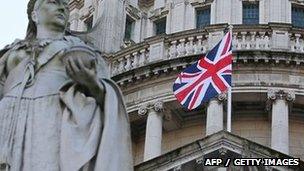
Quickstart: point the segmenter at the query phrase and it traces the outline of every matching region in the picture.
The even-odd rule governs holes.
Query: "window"
[[[155,24],[155,34],[157,35],[161,34],[166,33],[166,18],[161,18],[163,19],[160,19],[154,22]]]
[[[135,21],[131,18],[128,16],[127,15],[125,29],[125,34],[124,39],[127,40],[131,40],[132,38],[132,36],[133,34]]]
[[[206,26],[210,25],[210,7],[202,9],[200,9],[196,11],[197,16],[196,17],[196,28],[204,28]]]
[[[259,3],[257,2],[243,2],[243,24],[259,24]]]
[[[91,16],[87,18],[84,22],[86,26],[87,31],[91,30],[93,26],[93,16]]]
[[[298,27],[304,27],[304,7],[294,7],[293,5],[292,10],[292,25]]]

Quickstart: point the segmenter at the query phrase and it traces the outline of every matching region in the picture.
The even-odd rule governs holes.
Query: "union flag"
[[[208,101],[219,94],[225,92],[231,85],[232,63],[232,37],[231,32],[227,32],[223,38],[213,49],[208,52],[206,56],[201,56],[200,60],[194,64],[188,67],[183,71],[179,74],[173,86],[173,91],[175,96],[182,106],[190,110],[194,109],[198,107],[203,103]]]

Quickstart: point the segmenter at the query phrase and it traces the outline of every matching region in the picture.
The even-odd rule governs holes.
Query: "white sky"
[[[25,36],[28,21],[26,11],[28,0],[5,0],[1,3],[0,10],[0,49],[1,49],[6,45],[12,43],[16,38],[23,39]]]

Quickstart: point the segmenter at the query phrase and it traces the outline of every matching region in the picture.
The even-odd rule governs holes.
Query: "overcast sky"
[[[0,49],[1,49],[7,44],[9,44],[13,42],[16,38],[23,39],[25,36],[28,21],[26,12],[27,4],[28,0],[5,0],[1,3],[0,10],[0,20],[1,24],[0,29]]]

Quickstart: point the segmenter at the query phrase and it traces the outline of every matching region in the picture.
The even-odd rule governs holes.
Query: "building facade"
[[[263,157],[277,157],[282,155],[304,159],[304,7],[304,0],[114,0],[70,0],[70,28],[85,39],[99,48],[105,55],[108,61],[112,77],[120,87],[124,95],[129,115],[132,131],[134,164],[137,170],[203,170],[198,165],[201,157],[215,151],[220,154],[223,149],[230,152],[239,147],[240,151],[233,151],[237,155],[248,157],[256,156]],[[233,25],[233,42],[232,115],[232,133],[218,132],[226,129],[226,95],[222,94],[193,112],[182,108],[173,95],[172,86],[179,72],[200,58],[201,54],[208,52],[223,36],[228,23]],[[187,155],[181,155],[183,160],[177,159],[179,155],[173,156],[177,149],[182,150],[196,142],[209,142],[217,137],[218,142],[239,142],[229,146],[215,146],[202,154],[191,153],[192,159],[186,159]],[[258,144],[253,150],[245,151],[249,147],[241,143]],[[295,168],[274,168],[268,167],[267,169],[287,170]],[[190,164],[195,158],[196,164]],[[239,168],[229,168],[235,171]]]

